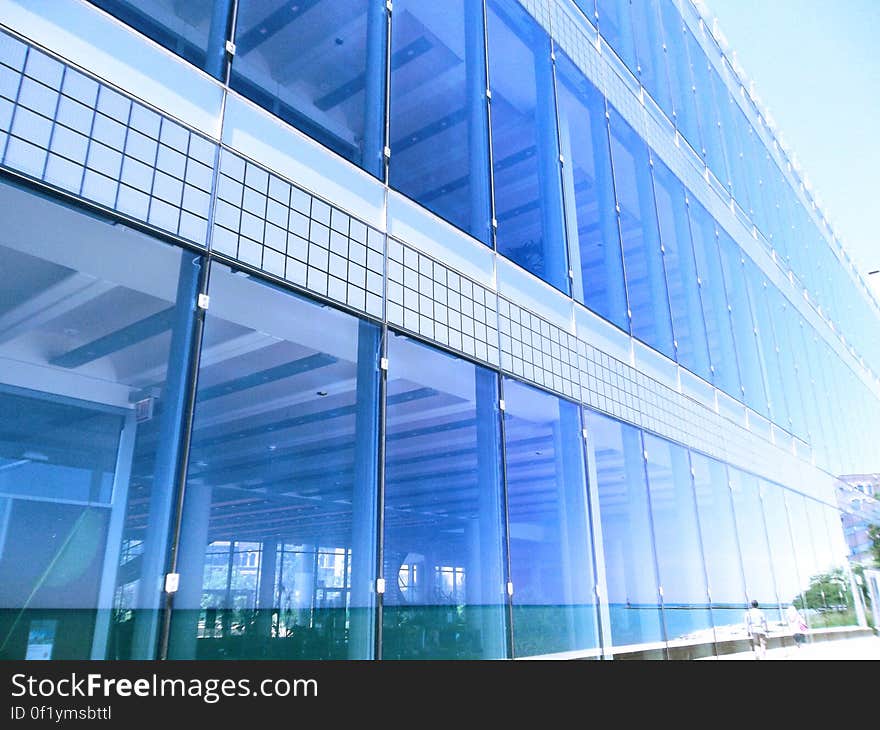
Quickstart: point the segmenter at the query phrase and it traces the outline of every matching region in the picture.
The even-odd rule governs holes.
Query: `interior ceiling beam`
[[[279,7],[261,20],[253,24],[250,28],[235,39],[237,55],[243,57],[283,30],[291,23],[303,15],[308,10],[318,4],[320,0],[292,0],[288,2],[282,2]]]

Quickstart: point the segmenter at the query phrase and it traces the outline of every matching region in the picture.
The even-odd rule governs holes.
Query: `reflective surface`
[[[336,311],[326,309],[215,263],[211,275],[211,309],[206,318],[179,552],[180,589],[175,598],[170,647],[171,658],[371,658],[373,647],[372,607],[375,554],[378,362],[379,331],[376,327]]]
[[[390,339],[388,355],[391,363],[387,396],[384,569],[387,583],[383,614],[383,659],[500,659],[507,654],[505,622],[503,563],[504,551],[497,374],[396,335]]]
[[[513,586],[513,631],[515,656],[541,655],[576,650],[588,650],[598,646],[598,628],[595,609],[593,565],[582,442],[578,406],[512,380],[504,379],[506,468],[507,476],[511,579]]]

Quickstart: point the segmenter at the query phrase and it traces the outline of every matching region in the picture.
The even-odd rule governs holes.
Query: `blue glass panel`
[[[95,5],[101,8],[181,57],[221,79],[226,70],[222,61],[225,49],[221,50],[228,35],[232,4],[232,0],[190,0],[186,2],[176,2],[172,0],[89,0]]]
[[[613,185],[604,97],[561,51],[557,51],[557,82],[560,148],[566,163],[563,167],[563,179],[569,248],[574,274],[574,296],[595,312],[624,330],[629,331],[625,282]]]
[[[670,658],[695,658],[712,654],[711,644],[714,640],[699,527],[688,453],[684,448],[645,433],[644,446],[647,456],[647,473],[660,584],[663,589],[663,616],[667,639],[676,647]]]
[[[599,32],[634,75],[638,75],[637,64],[629,0],[596,0]]]
[[[160,587],[167,557],[181,412],[200,260],[187,252],[132,233],[97,218],[4,184],[0,186],[0,210],[6,211],[0,261],[0,453],[0,656],[5,659],[154,659],[157,623],[163,599]]]
[[[786,490],[784,494],[798,575],[799,586],[798,595],[792,602],[800,610],[808,625],[817,629],[821,623],[821,615],[817,608],[824,605],[820,595],[809,590],[814,583],[813,578],[822,572],[819,568],[813,543],[812,529],[808,518],[806,506],[807,499],[799,494]]]
[[[411,0],[400,0],[394,7],[391,40],[391,59],[412,58],[407,63],[392,63],[390,82],[390,144],[389,181],[392,186],[484,243],[490,243],[490,208],[487,101],[485,97],[486,73],[482,3],[478,0],[452,0],[441,5]]]
[[[772,286],[768,286],[765,291],[769,303],[771,316],[768,321],[772,326],[778,348],[778,355],[786,406],[789,413],[793,432],[804,441],[808,441],[808,427],[804,410],[801,379],[798,361],[794,350],[793,335],[797,334],[796,326],[791,323],[791,306],[778,290]]]
[[[840,608],[844,603],[843,589],[835,574],[836,560],[830,540],[825,519],[826,506],[816,500],[805,498],[807,518],[816,560],[816,572],[811,575],[805,598],[806,608],[811,617],[811,628],[819,628],[837,625],[837,616],[846,612]]]
[[[827,620],[830,625],[844,625],[853,626],[858,624],[858,612],[854,603],[856,599],[853,594],[853,578],[848,559],[849,552],[843,529],[841,513],[835,507],[824,505],[824,511],[833,562],[833,566],[829,583],[829,592],[832,597],[832,610],[827,616]]]
[[[724,186],[730,188],[731,173],[725,142],[725,132],[721,107],[727,108],[727,91],[716,70],[709,60],[705,59],[707,65],[706,80],[710,84],[698,101],[706,107],[706,115],[711,126],[707,131],[705,136],[707,147],[707,165]]]
[[[692,77],[687,52],[683,20],[673,0],[658,0],[667,47],[668,59],[668,69],[675,121],[678,130],[694,149],[701,150],[699,123]]]
[[[387,26],[384,3],[377,0],[300,0],[294,4],[281,0],[239,0],[235,36],[236,52],[230,81],[231,87],[342,156],[380,178],[383,172],[384,124]],[[400,51],[391,61],[392,68],[399,69],[412,63],[432,49],[426,41],[414,41],[414,45]]]
[[[211,309],[206,316],[178,558],[182,584],[175,598],[169,656],[182,659],[297,658],[371,658],[373,648],[378,420],[378,359],[380,331],[375,325],[307,300],[215,263],[210,278]]]
[[[639,429],[588,411],[587,426],[595,456],[612,639],[615,647],[627,647],[631,650],[649,652],[664,640],[659,602],[658,581],[652,541],[652,531],[641,436]]]
[[[740,400],[742,395],[727,300],[716,237],[715,222],[703,206],[691,196],[689,203],[692,241],[698,275],[714,385]]]
[[[798,570],[785,502],[785,491],[780,485],[761,480],[760,485],[764,510],[767,517],[766,525],[777,595],[782,606],[786,607],[794,602],[800,590],[800,580]]]
[[[768,622],[779,621],[778,603],[765,525],[764,511],[762,505],[758,479],[752,475],[729,467],[729,476],[748,601],[757,600],[765,614]]]
[[[515,0],[488,0],[489,67],[492,94],[491,117],[495,212],[497,224],[496,245],[499,252],[562,291],[569,292],[568,267],[566,256],[563,221],[561,181],[549,36]]]
[[[711,591],[711,609],[717,642],[723,642],[737,638],[741,633],[743,613],[747,605],[745,588],[727,471],[724,464],[692,451],[691,461],[700,527],[702,533],[706,570]]]
[[[639,78],[642,84],[669,118],[674,114],[666,66],[666,54],[664,50],[664,40],[658,5],[658,0],[631,0],[631,12],[634,42],[639,69]]]
[[[687,214],[684,186],[655,155],[653,159],[653,183],[671,314],[676,358],[681,365],[708,381],[712,381],[706,332],[701,305],[700,294]]]
[[[589,524],[583,444],[578,407],[572,403],[509,379],[504,379],[505,436],[510,542],[510,567],[513,586],[513,635],[515,656],[543,655],[566,651],[596,649],[598,641],[591,542]]]
[[[631,317],[632,334],[669,357],[674,358],[672,328],[654,199],[646,144],[612,107],[610,113],[611,145],[615,187],[629,306]]]
[[[744,255],[744,272],[747,292],[757,338],[758,362],[761,369],[762,379],[766,384],[766,391],[768,403],[768,415],[774,422],[786,429],[791,429],[780,357],[774,332],[773,312],[768,290],[771,286],[764,277],[763,273],[751,259]]]
[[[386,584],[383,609],[383,659],[500,659],[507,654],[504,589],[504,548],[500,428],[497,375],[493,372],[395,334],[389,341],[389,367],[387,391],[384,569]]]
[[[737,360],[742,381],[745,401],[752,409],[765,416],[769,416],[763,375],[758,354],[758,346],[756,334],[756,324],[753,320],[750,302],[746,286],[742,251],[724,229],[719,228],[718,237],[725,286],[736,347]]]

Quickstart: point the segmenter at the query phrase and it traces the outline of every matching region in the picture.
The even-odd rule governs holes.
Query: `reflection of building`
[[[0,0],[0,529],[0,657],[234,658],[692,657],[737,650],[745,602],[757,598],[776,627],[786,603],[802,605],[814,631],[858,622],[832,475],[877,470],[880,314],[694,7],[686,0],[394,0],[93,0]]]
[[[871,549],[873,544],[868,532],[869,525],[880,525],[880,473],[871,474],[855,474],[839,476],[837,488],[838,502],[842,511],[842,522],[851,560],[869,567],[875,563]]]

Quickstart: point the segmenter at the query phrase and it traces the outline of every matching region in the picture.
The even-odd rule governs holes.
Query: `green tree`
[[[872,542],[871,550],[873,561],[876,567],[880,567],[880,525],[873,524],[868,526],[867,531],[868,535]]]

